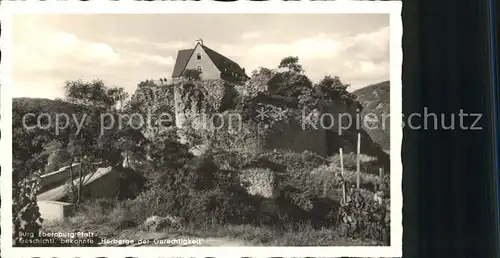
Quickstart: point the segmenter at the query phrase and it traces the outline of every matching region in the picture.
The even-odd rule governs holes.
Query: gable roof
[[[200,46],[202,47],[213,62],[215,64],[219,71],[223,72],[227,70],[227,72],[234,72],[247,77],[244,70],[235,62],[231,60],[223,55],[203,45]]]
[[[245,72],[237,63],[233,61],[221,54],[212,49],[200,44],[200,45],[215,65],[220,72],[225,72],[225,71],[229,73],[234,72],[244,76],[248,78]],[[181,74],[185,68],[194,51],[196,47],[192,49],[186,49],[178,51],[176,61],[172,75],[172,78],[180,77]]]
[[[177,56],[175,64],[172,75],[172,78],[180,77],[180,76],[182,72],[186,66],[194,50],[195,49],[186,49],[182,50],[179,50]]]

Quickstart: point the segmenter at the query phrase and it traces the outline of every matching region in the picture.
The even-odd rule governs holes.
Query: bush
[[[246,223],[255,218],[255,211],[252,207],[254,206],[250,196],[241,188],[236,171],[232,170],[222,170],[214,163],[212,154],[206,154],[201,156],[190,159],[183,167],[175,169],[165,169],[154,173],[157,177],[149,183],[149,189],[141,194],[134,201],[129,201],[128,205],[136,221],[141,222],[151,216],[174,216],[182,218],[183,222],[199,226],[217,223]]]
[[[14,226],[13,235],[14,246],[23,246],[22,241],[26,239],[20,234],[28,235],[32,234],[36,237],[41,229],[41,224],[43,221],[37,203],[37,195],[40,188],[40,172],[35,172],[22,180],[16,185],[14,185],[13,192],[13,222]]]
[[[347,202],[342,205],[339,214],[339,223],[344,231],[344,234],[349,237],[354,237],[366,239],[371,239],[389,244],[390,214],[389,201],[384,194],[379,192],[375,194],[371,192],[350,188],[346,196]]]

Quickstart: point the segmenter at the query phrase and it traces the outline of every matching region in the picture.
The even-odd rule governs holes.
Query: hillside
[[[52,116],[55,114],[68,114],[70,115],[78,112],[78,105],[59,100],[55,100],[40,98],[13,98],[12,103],[12,110],[13,128],[18,128],[16,127],[22,126],[22,119],[24,115],[29,113],[40,114],[44,113]]]
[[[22,110],[28,112],[66,112],[70,110],[74,111],[76,109],[77,105],[67,102],[60,100],[56,100],[41,98],[28,98],[25,97],[21,98],[13,98],[13,109],[17,109]]]
[[[61,100],[56,100],[41,98],[13,98],[12,103],[12,126],[13,142],[13,162],[20,165],[24,164],[32,155],[41,154],[36,163],[44,163],[44,168],[41,173],[47,173],[62,167],[65,160],[60,159],[60,150],[54,142],[50,143],[58,133],[55,128],[58,127],[62,131],[66,125],[73,126],[76,124],[75,120],[81,122],[83,117],[87,117],[93,111],[90,107],[83,105],[75,104]],[[23,166],[15,166],[16,176],[23,178],[28,171],[25,171]],[[67,116],[69,120],[67,122],[63,116]],[[59,119],[59,124],[55,121]]]
[[[373,114],[379,119],[372,119],[371,121],[365,129],[372,139],[376,142],[381,145],[383,149],[388,150],[390,149],[390,116],[387,114],[390,114],[390,82],[387,81],[382,82],[364,87],[353,92],[357,97],[358,101],[363,105],[364,109],[362,112],[362,116],[367,120],[374,115],[367,115],[369,114]]]

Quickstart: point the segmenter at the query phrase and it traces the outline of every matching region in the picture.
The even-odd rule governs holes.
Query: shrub
[[[151,216],[176,216],[182,218],[183,222],[200,226],[217,223],[246,223],[255,218],[252,201],[249,195],[241,188],[236,171],[219,169],[213,160],[213,155],[209,153],[189,160],[183,167],[174,169],[165,169],[154,173],[157,177],[149,183],[149,189],[141,194],[134,201],[129,201],[128,205],[135,220],[140,222]]]
[[[347,193],[346,196],[347,201],[341,206],[338,218],[345,235],[349,237],[360,237],[366,239],[370,239],[383,242],[388,245],[389,241],[390,217],[389,199],[384,190],[375,194],[371,192],[362,190],[358,190],[354,188],[350,188]]]
[[[203,73],[199,70],[193,69],[186,69],[182,74],[182,78],[184,78],[188,80],[189,81],[197,81],[201,79],[201,74]]]
[[[23,246],[23,241],[25,238],[21,236],[21,233],[28,235],[32,234],[37,236],[41,228],[41,224],[43,221],[37,203],[37,195],[40,188],[40,172],[35,172],[22,180],[13,188],[13,221],[14,227],[13,234],[14,246]]]

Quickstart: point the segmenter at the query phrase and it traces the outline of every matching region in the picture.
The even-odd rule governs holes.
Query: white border
[[[158,257],[165,253],[170,257],[192,257],[201,256],[222,257],[226,256],[277,257],[402,257],[402,168],[401,155],[402,133],[402,84],[401,80],[402,68],[402,42],[401,1],[322,1],[288,2],[281,1],[253,2],[246,1],[228,2],[155,1],[150,2],[123,1],[119,2],[101,0],[92,2],[68,1],[55,2],[51,1],[43,2],[38,1],[16,2],[3,1],[0,11],[2,26],[0,45],[3,56],[0,66],[1,80],[1,122],[2,134],[1,145],[3,150],[0,159],[2,167],[1,182],[1,194],[2,200],[1,219],[2,232],[1,237],[2,257],[63,257],[67,256],[92,257],[128,257],[133,256],[140,257],[149,256]],[[390,137],[391,147],[391,246],[387,247],[225,247],[118,247],[30,248],[12,248],[12,194],[11,190],[12,174],[7,171],[12,171],[12,114],[11,59],[12,14],[29,14],[27,13],[46,14],[153,14],[184,13],[354,13],[385,13],[390,15],[390,35],[391,133]]]

